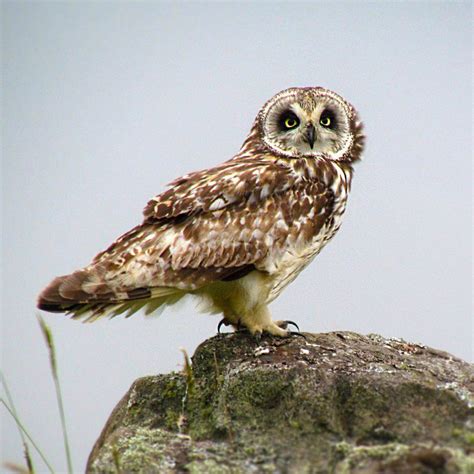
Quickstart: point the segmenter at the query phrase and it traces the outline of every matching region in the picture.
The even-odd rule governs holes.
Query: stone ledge
[[[138,378],[114,410],[90,456],[87,471],[92,473],[121,472],[177,473],[183,472],[230,473],[274,472],[305,473],[462,473],[474,472],[474,373],[471,365],[446,353],[420,345],[374,335],[364,336],[349,332],[333,332],[286,339],[265,337],[258,343],[248,334],[225,334],[208,339],[197,348],[188,372]]]

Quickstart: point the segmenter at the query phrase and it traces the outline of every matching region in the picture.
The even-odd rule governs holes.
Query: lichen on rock
[[[364,336],[349,332],[334,332],[281,339],[266,336],[259,342],[246,333],[223,334],[212,338],[199,345],[192,359],[192,373],[175,373],[138,379],[113,411],[89,458],[87,471],[93,473],[139,472],[160,473],[244,473],[277,472],[286,473],[474,473],[474,380],[472,366],[446,353],[420,345],[374,335]]]

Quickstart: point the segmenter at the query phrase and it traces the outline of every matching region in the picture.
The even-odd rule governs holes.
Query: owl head
[[[337,94],[322,87],[289,88],[277,94],[266,103],[258,115],[255,124],[263,144],[268,149],[274,154],[292,158],[309,157],[323,157],[337,161],[355,161],[359,159],[363,149],[363,141],[362,126],[353,107]]]

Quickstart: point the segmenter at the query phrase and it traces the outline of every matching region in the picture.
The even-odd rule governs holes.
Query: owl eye
[[[335,117],[333,113],[329,110],[325,110],[322,114],[319,121],[320,125],[326,128],[331,128],[331,129],[335,128]]]
[[[325,117],[320,119],[320,124],[325,127],[329,127],[331,125],[331,121],[330,117],[326,117],[328,116]]]
[[[300,124],[300,120],[298,118],[294,113],[289,111],[289,112],[284,113],[280,118],[279,123],[281,130],[285,131],[294,129],[295,128]]]
[[[285,127],[289,129],[294,128],[298,125],[298,120],[292,117],[290,118],[285,119]]]

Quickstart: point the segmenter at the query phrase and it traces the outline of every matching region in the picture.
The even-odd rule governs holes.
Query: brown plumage
[[[201,297],[207,312],[222,312],[229,322],[243,324],[253,333],[265,331],[280,335],[287,331],[271,321],[267,306],[328,242],[339,228],[352,178],[352,164],[359,159],[363,146],[362,127],[353,108],[337,95],[322,88],[293,88],[276,95],[263,107],[239,153],[232,159],[216,167],[186,175],[172,182],[169,189],[150,200],[144,210],[144,219],[142,223],[119,238],[108,248],[96,256],[90,265],[71,274],[54,279],[38,298],[38,307],[46,311],[71,313],[74,317],[92,320],[104,315],[131,314],[144,307],[148,313],[175,302],[188,293]]]

